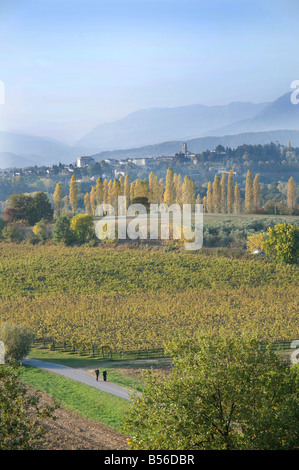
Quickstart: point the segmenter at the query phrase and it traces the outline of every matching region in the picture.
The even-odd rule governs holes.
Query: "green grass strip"
[[[57,374],[32,367],[25,366],[20,379],[26,384],[33,387],[37,390],[44,392],[59,401],[61,407],[78,413],[83,417],[105,424],[116,430],[121,431],[123,422],[127,412],[131,406],[131,402],[125,400],[64,377]]]
[[[127,375],[121,371],[122,369],[127,367],[131,369],[138,369],[143,364],[146,368],[146,364],[139,360],[140,366],[138,366],[138,361],[135,367],[129,366],[125,360],[122,364],[119,360],[115,362],[108,360],[89,358],[60,351],[50,351],[49,349],[33,348],[28,356],[32,358],[48,362],[52,362],[75,368],[87,368],[93,371],[97,366],[102,371],[104,367],[108,373],[108,380],[110,382],[133,391],[142,391],[144,384],[143,379]]]

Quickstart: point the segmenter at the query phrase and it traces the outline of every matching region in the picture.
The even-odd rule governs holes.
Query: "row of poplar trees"
[[[242,198],[240,188],[237,181],[234,185],[233,178],[233,171],[230,171],[229,174],[223,173],[221,179],[216,174],[213,183],[209,182],[207,189],[207,194],[203,199],[202,204],[203,202],[204,211],[209,213],[213,212],[218,213],[239,213],[244,212],[249,214],[254,213],[258,213],[261,207],[261,187],[258,174],[253,178],[251,171],[248,169],[246,177],[244,200]],[[296,184],[293,177],[291,177],[288,182],[287,193],[287,205],[290,213],[294,213],[297,208],[297,201]]]
[[[95,186],[92,186],[91,191],[84,194],[84,205],[86,214],[90,214],[95,215],[96,207],[100,204],[111,204],[117,213],[117,206],[118,196],[126,196],[127,206],[139,198],[147,198],[149,203],[156,204],[166,203],[168,206],[173,203],[186,204],[194,204],[196,201],[195,196],[194,181],[187,175],[182,182],[181,176],[175,173],[169,168],[166,175],[166,180],[160,179],[152,171],[147,179],[130,181],[129,175],[122,176],[118,179],[106,179],[103,181],[101,177],[98,178]],[[56,216],[59,216],[62,212],[69,213],[71,208],[72,215],[76,214],[78,203],[78,189],[75,175],[73,175],[70,184],[69,195],[62,197],[62,190],[60,182],[57,184],[53,196]],[[197,202],[200,202],[198,197]]]
[[[90,191],[84,195],[84,205],[86,214],[95,215],[96,207],[100,204],[111,204],[117,213],[117,206],[118,196],[126,196],[127,205],[131,204],[138,198],[147,198],[149,203],[156,204],[164,203],[169,206],[174,203],[181,204],[203,204],[203,211],[209,213],[254,213],[258,212],[261,206],[261,188],[258,174],[253,178],[250,170],[247,171],[244,200],[243,200],[238,182],[234,184],[232,171],[222,174],[221,178],[216,174],[213,182],[208,182],[206,195],[201,199],[199,194],[196,195],[194,182],[191,177],[187,176],[182,179],[180,174],[175,173],[170,167],[167,171],[165,181],[151,172],[148,179],[139,179],[131,182],[129,176],[122,177],[103,181],[100,176]],[[58,217],[62,212],[69,213],[71,209],[73,215],[77,213],[78,199],[78,189],[75,175],[73,175],[70,184],[69,194],[63,198],[61,184],[57,183],[54,194],[55,213]],[[295,212],[297,205],[296,186],[293,176],[288,181],[287,204],[291,212]]]
[[[205,212],[226,213],[239,213],[243,212],[250,213],[256,212],[259,210],[261,203],[261,195],[260,184],[258,174],[252,181],[252,175],[250,169],[247,173],[245,189],[245,201],[242,200],[240,187],[237,181],[234,185],[233,176],[233,171],[230,171],[229,174],[223,173],[221,179],[216,174],[213,183],[209,182],[208,181],[207,194],[203,199],[203,204]]]

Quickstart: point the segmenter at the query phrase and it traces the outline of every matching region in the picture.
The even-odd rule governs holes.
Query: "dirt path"
[[[89,419],[81,417],[79,414],[59,407],[55,412],[56,421],[48,419],[44,421],[47,431],[42,444],[42,450],[128,450],[127,437],[123,435],[119,432],[110,428],[99,422],[93,421]],[[39,391],[40,402],[44,404],[51,404],[52,400],[47,394]],[[34,393],[34,388],[26,386],[30,392]]]

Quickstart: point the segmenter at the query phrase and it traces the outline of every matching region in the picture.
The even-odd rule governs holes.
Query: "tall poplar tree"
[[[61,215],[62,201],[62,192],[61,183],[57,183],[53,196],[54,203],[55,207],[55,213],[56,217],[59,217]]]
[[[227,207],[227,190],[226,186],[227,182],[227,178],[225,173],[222,174],[221,183],[221,211],[222,213],[226,213]]]
[[[207,212],[209,213],[213,212],[213,201],[212,186],[211,182],[208,182],[207,193],[207,197],[206,195],[207,200],[206,205]]]
[[[108,180],[106,177],[103,183],[103,204],[108,204]]]
[[[191,177],[190,177],[186,175],[184,179],[184,182],[182,186],[182,194],[183,204],[191,204],[193,209],[193,207],[195,203],[195,195],[194,182]]]
[[[241,212],[241,195],[239,185],[236,181],[234,192],[234,212],[238,214]]]
[[[69,200],[72,210],[73,215],[75,215],[77,209],[78,199],[78,191],[76,177],[73,173],[70,184],[69,196]]]
[[[121,196],[124,194],[124,177],[121,175],[119,179],[119,182],[118,195]]]
[[[112,197],[112,187],[113,183],[111,179],[110,179],[108,183],[107,190],[107,200],[108,204],[113,204]]]
[[[253,207],[253,193],[252,178],[252,174],[250,170],[247,171],[245,190],[245,212],[249,214],[252,213]]]
[[[148,187],[147,182],[143,181],[145,180],[137,179],[135,183],[134,195],[135,199],[137,197],[148,197]]]
[[[111,189],[111,203],[114,209],[115,214],[119,213],[118,212],[118,197],[120,194],[120,184],[118,179],[117,181],[116,177],[113,181]]]
[[[149,198],[149,202],[153,204],[160,204],[161,202],[161,192],[163,192],[163,188],[161,186],[159,182],[158,176],[156,174],[153,179],[151,183],[151,188]]]
[[[96,181],[96,204],[99,205],[103,203],[103,182],[101,177],[99,177]]]
[[[154,184],[154,180],[155,176],[153,171],[151,171],[149,175],[149,195],[148,193],[149,201],[152,202],[153,200],[153,196]]]
[[[177,186],[178,174],[176,173],[174,173],[173,180],[173,202],[176,202],[176,190]]]
[[[124,195],[126,198],[126,206],[128,209],[128,207],[130,203],[130,180],[129,175],[126,175],[124,181]]]
[[[164,196],[164,203],[169,206],[173,203],[175,202],[174,182],[174,173],[172,169],[168,168],[166,175],[165,189]]]
[[[95,215],[96,207],[97,206],[96,201],[96,190],[94,186],[93,186],[90,193],[90,206],[92,215]]]
[[[221,209],[221,190],[219,177],[216,173],[213,184],[213,211],[216,213],[220,213]]]
[[[135,196],[135,183],[133,182],[131,182],[130,187],[130,202],[131,204]]]
[[[259,179],[259,175],[257,174],[254,179],[253,184],[253,207],[255,212],[257,212],[260,208],[261,199],[260,186]]]
[[[293,177],[290,177],[289,181],[288,179],[287,196],[287,205],[290,212],[292,214],[294,213],[297,207],[297,196],[296,185]]]
[[[163,202],[164,188],[165,190],[164,183],[163,178],[162,177],[159,181],[159,202],[160,204]]]
[[[180,173],[179,175],[177,175],[175,187],[175,202],[181,205],[182,203],[182,181]]]
[[[66,216],[70,215],[69,214],[69,197],[67,194],[63,199],[64,206],[63,210]]]
[[[233,175],[233,170],[230,170],[228,178],[227,189],[227,213],[232,213],[234,209],[234,194]]]
[[[91,214],[90,197],[89,193],[87,192],[84,197],[84,201],[85,211],[86,214]]]

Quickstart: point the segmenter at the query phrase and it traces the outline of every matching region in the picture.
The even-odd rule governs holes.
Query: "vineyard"
[[[257,331],[262,340],[272,339],[278,341],[299,339],[298,310],[298,297],[299,272],[296,266],[282,265],[262,259],[234,259],[218,256],[207,256],[200,252],[169,252],[147,248],[125,248],[77,246],[71,247],[50,245],[2,244],[0,246],[0,320],[25,324],[33,331],[37,340],[46,342],[53,341],[78,348],[105,347],[114,351],[146,350],[163,348],[164,343],[177,335],[194,337],[200,332],[213,332],[216,336],[221,330],[239,333],[243,331]]]

